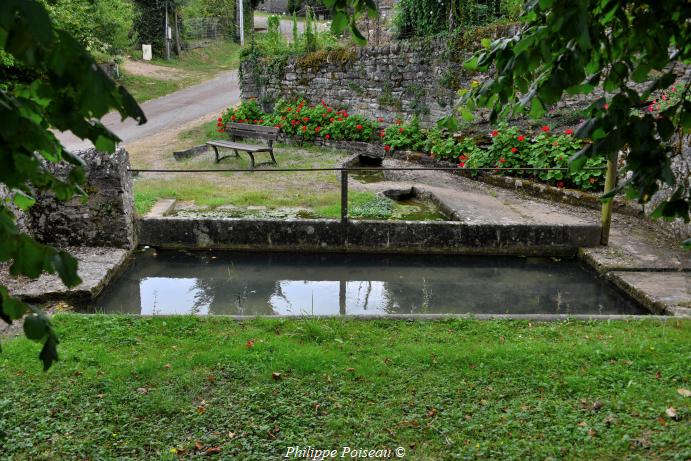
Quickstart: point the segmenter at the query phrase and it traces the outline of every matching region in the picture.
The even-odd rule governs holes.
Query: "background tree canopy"
[[[0,262],[11,261],[10,274],[37,278],[42,272],[57,273],[68,287],[80,283],[76,270],[76,261],[69,254],[36,242],[31,236],[21,233],[15,223],[15,216],[8,202],[21,209],[28,209],[36,200],[32,197],[37,189],[50,189],[60,199],[66,200],[74,195],[84,193],[80,186],[85,180],[81,159],[64,150],[51,130],[70,131],[81,138],[91,140],[100,151],[113,151],[119,139],[97,120],[112,109],[119,111],[123,118],[132,117],[143,123],[147,120],[140,108],[124,87],[117,85],[102,71],[86,48],[67,32],[55,27],[43,5],[38,0],[3,0],[0,4],[0,54],[6,56],[30,78],[18,78],[0,86],[0,185],[11,192],[9,198],[0,200]],[[0,318],[6,322],[12,322],[30,313],[23,323],[26,336],[43,344],[40,357],[47,369],[57,357],[57,339],[49,319],[38,309],[11,296],[5,287],[0,286]],[[45,162],[55,163],[67,161],[74,166],[67,180],[60,180],[44,167]]]

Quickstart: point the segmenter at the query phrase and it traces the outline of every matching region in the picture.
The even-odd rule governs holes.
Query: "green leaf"
[[[339,11],[335,13],[335,14],[332,20],[331,29],[332,32],[337,35],[343,32],[348,26],[349,21],[348,20],[348,16],[343,11]]]
[[[35,313],[32,313],[27,316],[24,319],[23,329],[27,338],[36,341],[44,339],[48,334],[50,329],[48,320],[44,316],[40,316]]]
[[[57,272],[64,284],[68,287],[73,287],[79,285],[82,281],[77,273],[78,264],[76,259],[64,251],[60,251],[53,257],[52,262]]]
[[[51,367],[54,362],[58,360],[57,345],[59,341],[53,332],[51,326],[50,332],[39,355],[39,359],[43,362],[44,367],[44,371],[47,371]]]
[[[19,208],[24,211],[28,210],[32,206],[35,204],[36,200],[32,197],[25,193],[21,191],[15,191],[13,199],[13,203]]]

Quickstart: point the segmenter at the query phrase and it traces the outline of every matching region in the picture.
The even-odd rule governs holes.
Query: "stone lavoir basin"
[[[305,316],[453,314],[643,315],[650,313],[576,260],[529,257],[451,256],[441,255],[390,255],[339,253],[288,253],[169,251],[147,249],[138,252],[127,269],[87,309],[92,312],[162,315],[184,314],[250,316],[262,315]]]

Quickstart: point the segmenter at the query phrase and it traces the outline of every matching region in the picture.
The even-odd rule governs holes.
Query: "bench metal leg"
[[[269,151],[273,164],[278,165],[278,164],[274,156],[273,149],[272,149]]]
[[[212,146],[214,150],[215,154],[215,163],[219,163],[220,162],[219,153],[217,146]]]
[[[254,156],[252,152],[248,152],[249,158],[250,156],[251,169],[255,169],[255,161]]]
[[[240,157],[239,153],[237,149],[234,149],[235,157],[238,158]]]

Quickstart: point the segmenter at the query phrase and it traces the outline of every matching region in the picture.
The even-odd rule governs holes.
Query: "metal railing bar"
[[[477,171],[489,171],[493,172],[504,171],[569,171],[569,168],[536,168],[526,167],[474,168],[443,167],[435,168],[409,167],[411,168],[369,167],[343,167],[341,168],[282,168],[260,169],[188,169],[184,170],[176,169],[144,169],[132,168],[127,171],[134,173],[209,173],[232,172],[298,172],[321,171],[347,171],[351,172],[364,171],[466,171],[470,172]],[[607,167],[586,167],[577,171],[606,171]]]

